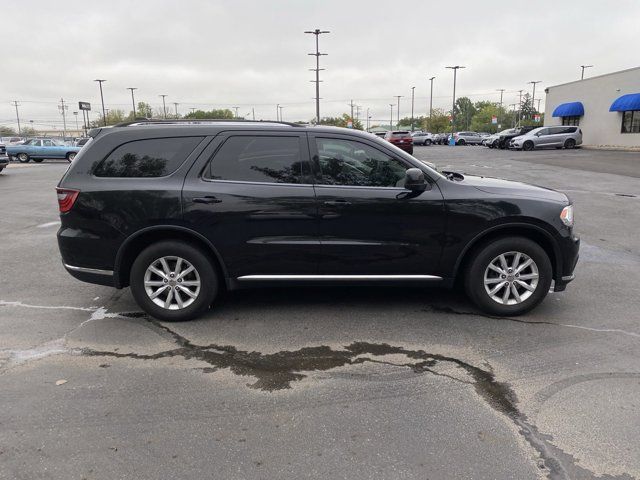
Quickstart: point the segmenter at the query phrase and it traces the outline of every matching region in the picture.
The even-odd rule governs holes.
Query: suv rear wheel
[[[133,264],[130,276],[131,291],[138,305],[151,316],[163,321],[183,321],[192,319],[204,313],[213,302],[217,295],[219,282],[216,272],[208,256],[197,247],[177,241],[164,241],[149,246],[138,255]]]
[[[567,139],[564,144],[564,148],[569,149],[573,149],[576,145],[576,144],[575,140],[570,138],[571,139]]]
[[[465,290],[470,299],[482,310],[488,313],[501,316],[511,316],[523,314],[538,305],[546,296],[551,284],[552,276],[552,266],[547,254],[537,243],[522,237],[506,237],[487,244],[478,251],[469,264],[465,278]]]

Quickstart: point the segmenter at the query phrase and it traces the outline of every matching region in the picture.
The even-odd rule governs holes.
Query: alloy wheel
[[[153,261],[145,271],[144,280],[145,292],[154,303],[162,308],[170,310],[178,310],[189,307],[198,297],[201,287],[201,281],[199,273],[191,263],[181,257],[173,256],[166,256]]]
[[[502,305],[517,305],[527,300],[535,291],[539,282],[539,274],[538,267],[533,259],[522,252],[511,251],[496,256],[488,265],[484,273],[484,289],[491,299]]]

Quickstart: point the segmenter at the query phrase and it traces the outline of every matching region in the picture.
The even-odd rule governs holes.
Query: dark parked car
[[[544,188],[510,181],[437,171],[389,143],[364,132],[332,127],[310,127],[272,122],[146,122],[94,130],[57,187],[61,224],[57,236],[64,266],[71,275],[83,281],[121,288],[128,286],[141,308],[156,318],[171,321],[191,319],[207,311],[221,290],[253,286],[315,284],[413,284],[451,287],[457,283],[463,284],[469,297],[484,311],[497,315],[519,315],[542,301],[552,285],[559,292],[573,279],[580,241],[573,231],[573,206],[565,194]]]
[[[0,143],[0,172],[2,172],[9,162],[8,156],[6,154],[6,149],[5,145]]]
[[[531,126],[523,126],[512,129],[507,133],[501,133],[497,142],[496,147],[502,149],[507,149],[512,139],[521,135],[523,135],[539,127]]]
[[[413,139],[410,131],[390,131],[385,134],[384,139],[399,148],[409,153],[409,154],[413,154]]]

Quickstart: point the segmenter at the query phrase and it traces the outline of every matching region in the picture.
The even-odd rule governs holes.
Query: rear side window
[[[171,174],[181,165],[202,139],[204,137],[178,137],[172,138],[149,139],[129,142],[118,147],[95,168],[94,175],[98,177],[159,177]]]
[[[308,174],[308,163],[302,159],[300,141],[299,137],[295,136],[242,136],[229,137],[214,155],[204,176],[206,178],[216,180],[241,181],[269,183],[301,183],[301,177],[303,173]]]

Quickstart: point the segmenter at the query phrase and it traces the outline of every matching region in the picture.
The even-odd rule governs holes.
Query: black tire
[[[575,140],[570,138],[564,142],[564,148],[567,149],[571,149],[575,148],[576,144]]]
[[[412,147],[408,149],[408,153],[412,155],[413,155],[414,150],[413,147]]]
[[[527,141],[523,143],[522,149],[526,151],[530,151],[534,150],[534,145],[532,141]]]
[[[461,145],[462,146],[466,145],[466,141],[464,139],[460,139],[459,141],[458,139],[457,145]]]
[[[477,249],[467,267],[464,279],[465,291],[472,302],[481,310],[492,315],[503,316],[515,316],[525,313],[538,305],[546,296],[549,290],[553,276],[551,261],[542,247],[531,240],[521,237],[504,237],[484,244]],[[509,305],[502,304],[492,298],[485,288],[485,272],[491,262],[502,254],[507,254],[511,252],[520,252],[532,259],[538,270],[538,282],[530,296],[521,302]],[[520,294],[524,295],[525,291],[520,288]],[[498,292],[504,292],[503,288]]]
[[[75,157],[78,154],[75,152],[68,152],[66,156],[66,158],[68,162],[72,162]]]
[[[218,275],[210,257],[199,248],[181,241],[168,240],[153,244],[142,251],[135,260],[131,268],[130,279],[131,292],[138,305],[147,313],[158,320],[174,322],[191,320],[205,313],[216,298],[219,287]],[[147,268],[161,257],[181,257],[191,264],[197,272],[200,282],[200,289],[193,303],[183,308],[175,310],[166,309],[156,304],[147,294],[144,283],[144,279]]]
[[[31,159],[36,163],[42,163],[44,159],[40,159],[42,158],[38,159]]]
[[[30,160],[30,158],[28,154],[24,153],[19,153],[17,156],[18,161],[21,163],[28,163]]]
[[[426,139],[428,140],[425,140],[424,145],[429,146],[433,143],[432,142],[430,139]]]

